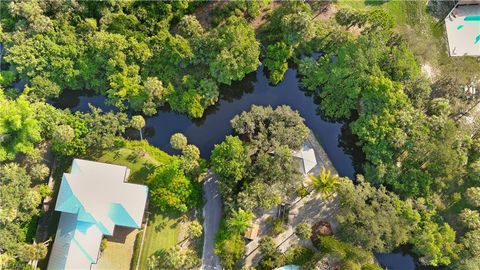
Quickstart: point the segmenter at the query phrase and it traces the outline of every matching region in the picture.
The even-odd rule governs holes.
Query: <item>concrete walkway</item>
[[[205,179],[203,187],[204,193],[204,198],[206,202],[203,209],[204,223],[203,222],[204,234],[204,241],[202,259],[202,270],[221,270],[220,261],[218,257],[214,252],[214,243],[215,235],[218,230],[222,216],[222,201],[217,189],[216,179],[216,175],[209,171]]]

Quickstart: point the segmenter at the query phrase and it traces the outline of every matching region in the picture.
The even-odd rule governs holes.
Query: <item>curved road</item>
[[[204,241],[202,259],[202,270],[221,270],[220,261],[218,257],[214,252],[214,243],[215,235],[218,230],[222,216],[222,203],[221,198],[217,190],[216,177],[211,171],[209,171],[204,181],[203,189],[204,191],[204,198],[206,202],[203,209],[204,223],[203,222],[204,234]]]

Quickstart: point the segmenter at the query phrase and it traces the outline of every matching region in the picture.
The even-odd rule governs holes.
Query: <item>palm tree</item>
[[[312,175],[308,175],[310,181],[308,184],[315,192],[320,193],[327,198],[331,197],[335,192],[337,188],[340,183],[340,178],[336,175],[332,175],[330,170],[325,169],[325,167],[322,167],[322,169],[320,173],[316,176]]]
[[[251,224],[254,217],[254,215],[252,212],[243,210],[244,209],[239,209],[238,211],[234,209],[230,217],[228,218],[227,223],[228,228],[241,234],[245,232]]]
[[[139,130],[140,136],[140,140],[143,140],[142,132],[142,128],[146,125],[145,120],[141,115],[136,115],[132,117],[131,122],[131,127]]]
[[[36,243],[34,240],[33,244],[25,244],[21,250],[20,251],[19,255],[20,259],[26,262],[30,265],[31,265],[33,269],[37,269],[37,267],[38,261],[45,258],[47,254],[48,250],[47,246],[50,241],[50,240],[45,241],[47,242],[40,243]]]

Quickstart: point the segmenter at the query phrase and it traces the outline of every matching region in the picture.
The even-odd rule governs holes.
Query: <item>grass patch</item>
[[[155,167],[169,162],[173,159],[168,154],[150,145],[144,141],[127,141],[124,147],[108,150],[103,153],[103,155],[98,158],[97,161],[114,164],[126,166],[130,169],[129,182],[140,184],[145,184],[148,174],[152,172]]]
[[[338,0],[336,3],[337,7],[340,8],[351,8],[361,10],[368,8],[365,1],[363,1],[345,0]]]
[[[170,212],[163,212],[153,209],[150,214],[143,247],[142,254],[140,254],[140,258],[139,269],[148,269],[148,259],[151,255],[160,250],[166,250],[178,244],[178,238],[180,218],[181,214],[172,211]],[[139,251],[143,230],[140,236],[137,240],[137,244],[135,248],[135,253],[133,265],[135,266],[139,255]]]
[[[171,162],[173,157],[157,148],[150,145],[145,141],[127,141],[124,146],[105,151],[101,156],[97,158],[97,161],[126,166],[130,169],[129,182],[140,184],[146,184],[147,176],[153,171],[155,167]],[[149,217],[142,252],[140,255],[140,248],[143,235],[143,231],[139,231],[135,244],[134,255],[132,259],[131,269],[135,269],[138,258],[140,256],[140,262],[139,269],[148,269],[147,261],[150,256],[159,250],[167,249],[176,245],[178,241],[179,226],[181,214],[174,211],[160,211],[159,209],[149,208]]]

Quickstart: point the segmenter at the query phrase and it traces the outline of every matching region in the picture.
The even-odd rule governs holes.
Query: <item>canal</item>
[[[362,152],[355,144],[355,139],[344,123],[327,121],[319,113],[313,97],[302,91],[296,69],[289,68],[283,81],[275,86],[270,85],[262,67],[259,67],[256,72],[248,75],[242,80],[222,89],[220,98],[216,105],[209,107],[202,118],[193,120],[186,116],[172,111],[167,108],[161,108],[158,114],[152,117],[147,117],[144,132],[146,139],[153,145],[169,153],[176,153],[169,144],[170,135],[180,131],[188,138],[189,142],[199,147],[202,157],[208,158],[215,144],[222,142],[227,135],[231,134],[230,120],[236,115],[244,111],[248,111],[252,105],[272,106],[287,105],[298,111],[305,120],[306,124],[315,134],[333,163],[340,175],[354,179],[356,172],[361,172],[361,164],[365,161]],[[89,103],[106,111],[117,109],[105,104],[105,97],[88,92],[72,91],[66,91],[57,99],[50,102],[58,108],[69,108],[73,111],[89,112]],[[382,267],[392,270],[415,270],[415,263],[413,257],[400,251],[386,254],[375,254]]]

